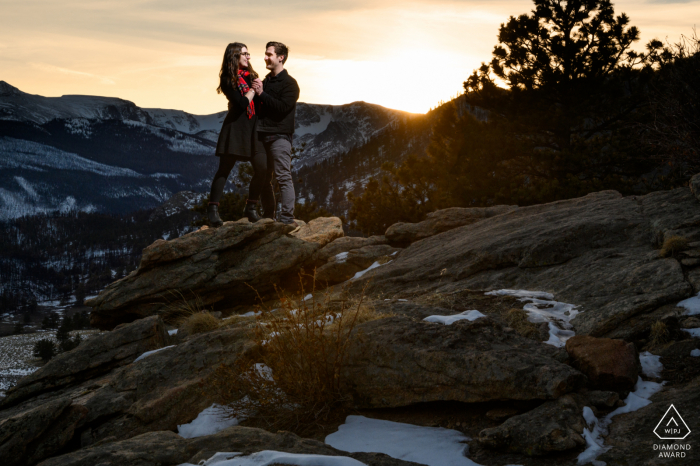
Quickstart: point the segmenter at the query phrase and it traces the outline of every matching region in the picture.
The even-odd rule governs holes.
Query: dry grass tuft
[[[247,418],[246,424],[264,428],[270,431],[289,430],[301,435],[338,420],[337,416],[348,407],[351,397],[344,390],[343,368],[346,363],[349,349],[357,334],[354,329],[357,324],[382,317],[366,304],[363,294],[355,299],[327,294],[307,300],[291,298],[278,290],[280,304],[278,308],[271,310],[261,306],[254,328],[254,338],[261,351],[240,358],[234,367],[220,367],[214,382],[223,402],[227,404],[231,416]]]
[[[677,253],[678,253],[689,248],[689,241],[687,238],[679,236],[672,236],[665,239],[661,249],[659,253],[660,257],[675,257]]]
[[[202,333],[218,329],[221,325],[220,320],[208,312],[200,312],[191,315],[183,319],[178,327],[184,328],[189,335],[200,333]]]
[[[539,327],[534,323],[529,321],[527,312],[521,309],[513,308],[505,313],[503,317],[509,326],[515,330],[515,332],[527,338],[538,340],[541,340],[540,336]]]
[[[648,348],[655,348],[661,346],[670,341],[670,334],[667,327],[665,323],[661,321],[656,321],[651,327],[649,336],[649,340]]]
[[[164,297],[166,301],[165,309],[160,312],[161,317],[165,323],[173,325],[180,325],[192,315],[209,311],[200,296],[190,291],[191,297],[186,297],[184,293],[179,290],[169,291]]]

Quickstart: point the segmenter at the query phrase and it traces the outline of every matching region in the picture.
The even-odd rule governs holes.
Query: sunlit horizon
[[[307,0],[251,6],[245,2],[216,0],[194,4],[178,0],[87,2],[83,0],[62,2],[25,0],[21,2],[2,0],[3,16],[0,22],[0,78],[25,92],[49,97],[76,94],[116,97],[134,102],[139,107],[183,110],[198,115],[215,113],[226,109],[226,99],[216,93],[222,53],[229,42],[240,41],[249,45],[252,66],[263,76],[266,72],[262,58],[266,41],[279,40],[291,47],[286,69],[299,81],[302,102],[335,105],[363,101],[394,109],[422,114],[462,93],[462,84],[482,62],[490,60],[499,25],[510,17],[530,12],[534,6],[530,0],[407,2],[388,1]],[[641,31],[641,40],[632,47],[640,51],[652,37],[671,42],[692,33],[696,18],[700,19],[700,1],[681,2],[662,0],[628,1],[614,2],[617,15],[624,11]]]

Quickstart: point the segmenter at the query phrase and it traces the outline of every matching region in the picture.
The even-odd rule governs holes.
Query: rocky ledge
[[[450,426],[470,438],[468,457],[482,465],[513,464],[545,466],[602,460],[610,464],[655,464],[653,429],[671,402],[689,419],[696,414],[700,380],[699,320],[685,301],[700,291],[700,177],[694,177],[690,187],[627,198],[611,190],[569,200],[528,207],[502,206],[434,212],[425,222],[391,226],[384,236],[345,238],[338,218],[316,219],[291,235],[290,228],[268,220],[228,222],[218,229],[203,229],[169,241],[159,240],[145,250],[139,268],[92,299],[94,325],[109,330],[53,360],[9,390],[0,404],[0,455],[8,465],[173,465],[203,461],[218,452],[256,453],[265,450],[347,457],[371,466],[415,464],[378,453],[347,453],[315,440],[238,425],[210,435],[186,439],[174,433],[219,399],[210,386],[217,369],[262,351],[253,340],[251,321],[242,319],[202,333],[169,335],[160,315],[169,306],[169,292],[185,299],[191,295],[226,318],[252,310],[255,299],[274,300],[276,286],[298,293],[299,273],[316,276],[317,290],[328,285],[329,296],[364,292],[375,317],[356,326],[340,376],[354,412],[373,417],[397,417],[416,424]],[[451,412],[435,422],[415,413],[447,411]],[[700,460],[693,449],[686,451],[687,465]],[[662,247],[674,238],[681,246],[662,252]]]

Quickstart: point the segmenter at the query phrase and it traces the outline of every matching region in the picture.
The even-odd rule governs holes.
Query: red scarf
[[[249,91],[250,89],[244,78],[245,77],[249,76],[250,72],[246,70],[239,69],[238,74],[238,89],[240,90],[241,94],[245,96]],[[255,114],[255,110],[253,101],[251,100],[249,105],[247,109],[247,115],[250,120]]]

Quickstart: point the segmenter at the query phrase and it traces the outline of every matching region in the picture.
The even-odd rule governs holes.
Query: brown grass
[[[538,340],[541,340],[539,328],[536,324],[529,321],[527,312],[521,309],[513,308],[506,312],[503,316],[504,319],[509,326],[515,330],[515,332],[527,338]]]
[[[338,415],[348,407],[351,397],[344,391],[343,368],[347,360],[348,350],[358,334],[353,331],[357,324],[382,317],[366,304],[363,294],[353,300],[346,296],[323,294],[308,300],[291,298],[279,291],[279,308],[271,310],[261,306],[254,328],[254,337],[260,351],[238,360],[234,367],[220,367],[214,383],[232,416],[248,418],[245,424],[264,428],[271,431],[288,430],[300,435],[338,420]],[[261,367],[269,368],[270,372],[262,371]]]
[[[173,325],[180,325],[191,316],[198,313],[209,311],[200,296],[193,292],[189,292],[189,299],[184,293],[179,290],[173,290],[163,296],[166,303],[164,310],[160,311],[160,315],[164,322]]]
[[[193,334],[202,333],[218,329],[221,325],[220,320],[208,312],[200,312],[191,315],[183,319],[178,327],[180,327],[186,330],[188,334],[192,335]]]
[[[660,257],[674,257],[680,252],[689,248],[689,241],[687,238],[680,236],[672,236],[665,239],[661,249],[659,253]]]
[[[648,348],[652,349],[661,346],[669,341],[670,341],[670,334],[665,323],[661,321],[657,321],[652,325],[650,330]]]

